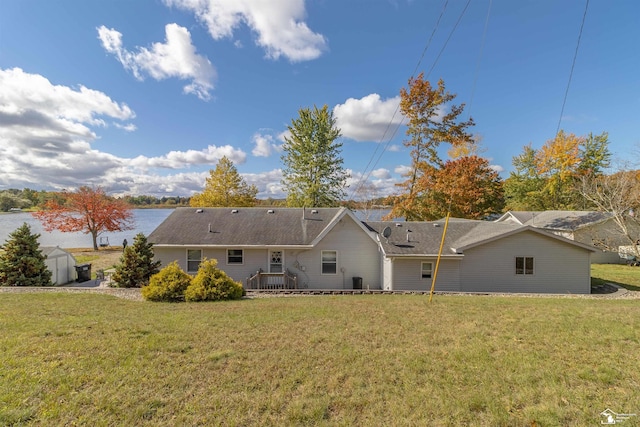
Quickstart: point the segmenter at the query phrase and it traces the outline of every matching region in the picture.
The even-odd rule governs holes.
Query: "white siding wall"
[[[298,276],[299,287],[305,287],[311,289],[353,289],[353,277],[363,277],[363,289],[381,289],[380,273],[381,269],[377,243],[349,217],[344,217],[313,250],[284,250],[284,267]],[[210,259],[214,258],[218,260],[218,266],[234,279],[245,284],[246,278],[253,274],[260,268],[267,273],[269,266],[269,249],[244,249],[244,265],[230,265],[226,263],[226,250],[234,247],[215,249],[203,249],[203,256]],[[186,271],[186,250],[200,248],[166,248],[154,246],[155,258],[161,261],[163,267],[176,259],[182,269]],[[323,250],[337,250],[337,274],[326,275],[321,273],[321,254]]]
[[[381,269],[377,243],[368,235],[349,217],[344,217],[318,245],[312,250],[300,252],[291,260],[292,264],[296,259],[304,271],[290,267],[291,271],[297,274],[299,282],[311,289],[353,289],[353,277],[363,277],[363,289],[381,289],[381,282],[380,273]],[[337,273],[329,275],[321,273],[321,254],[323,250],[337,251]]]
[[[393,290],[405,290],[430,291],[433,279],[421,277],[421,262],[432,262],[434,271],[437,258],[424,258],[418,259],[396,258],[392,260],[393,265],[392,269],[393,273]],[[441,259],[437,275],[436,287],[435,291],[460,291],[459,272],[459,260],[453,260]]]
[[[532,232],[523,232],[467,250],[460,264],[461,290],[471,292],[524,292],[547,293],[590,293],[590,251],[572,246]],[[515,275],[515,260],[517,256],[534,257],[534,275]]]

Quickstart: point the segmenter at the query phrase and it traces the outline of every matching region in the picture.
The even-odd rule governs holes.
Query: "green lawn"
[[[602,410],[640,414],[640,300],[448,296],[436,296],[430,305],[427,296],[407,295],[331,296],[257,299],[220,303],[166,304],[128,301],[105,295],[50,293],[22,294],[0,294],[0,425],[243,425],[377,425],[583,426],[600,424]],[[623,425],[639,425],[636,416]]]
[[[634,267],[621,264],[592,264],[591,268],[592,284],[597,284],[605,282],[614,283],[619,285],[629,290],[636,291],[640,291],[640,267]]]

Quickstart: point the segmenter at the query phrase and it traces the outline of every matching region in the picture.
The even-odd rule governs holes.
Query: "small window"
[[[187,251],[187,272],[197,272],[199,266],[202,259],[202,250],[191,249]]]
[[[227,252],[227,264],[243,264],[243,250],[241,249],[228,249]]]
[[[534,275],[534,257],[516,257],[516,275]]]
[[[322,274],[337,274],[337,251],[322,251]]]
[[[421,265],[421,277],[424,278],[432,278],[433,268],[433,263],[431,262],[422,262]]]
[[[282,251],[270,251],[270,256],[269,273],[283,273],[283,255]]]

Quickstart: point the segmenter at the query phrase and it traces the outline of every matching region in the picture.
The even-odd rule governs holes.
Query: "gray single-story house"
[[[542,229],[572,240],[594,246],[596,251],[591,258],[592,263],[617,263],[622,262],[617,252],[620,246],[627,246],[631,244],[629,238],[623,235],[616,224],[612,214],[598,211],[567,211],[552,210],[548,211],[508,211],[495,221],[504,222],[520,225],[526,225]],[[640,239],[640,230],[636,224],[628,222],[629,231]]]
[[[155,257],[165,265],[175,260],[187,272],[195,274],[201,259],[218,259],[218,266],[249,289],[293,288],[330,290],[359,288],[370,289],[430,291],[446,222],[362,222],[346,208],[277,208],[178,208],[148,236],[148,241],[154,245]],[[595,250],[592,246],[573,241],[534,227],[507,223],[450,219],[437,274],[435,291],[489,292],[590,293],[590,256]]]
[[[42,247],[40,248],[43,255],[46,256],[45,263],[48,269],[51,271],[52,275],[51,279],[53,284],[60,285],[68,283],[76,280],[76,273],[75,271],[76,261],[72,254],[56,246],[54,247]]]

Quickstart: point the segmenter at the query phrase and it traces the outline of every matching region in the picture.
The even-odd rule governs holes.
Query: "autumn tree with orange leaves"
[[[441,168],[430,167],[419,179],[418,184],[419,188],[428,188],[428,191],[421,192],[417,198],[417,209],[414,213],[418,220],[428,221],[443,218],[449,213],[452,217],[471,219],[483,219],[502,212],[504,205],[503,181],[495,170],[491,168],[489,162],[481,157],[473,155],[446,161]]]
[[[94,189],[84,186],[73,193],[63,192],[61,197],[67,201],[63,203],[57,198],[48,201],[45,205],[43,210],[33,213],[34,217],[41,221],[46,232],[56,230],[63,232],[81,232],[92,235],[93,250],[98,250],[97,237],[104,232],[113,232],[133,229],[132,222],[133,213],[126,202],[106,195],[103,189],[99,188]]]
[[[456,105],[451,103],[457,96],[447,91],[443,80],[438,81],[437,87],[433,87],[422,73],[417,77],[409,79],[408,88],[402,88],[400,93],[401,97],[400,108],[403,114],[409,121],[406,133],[409,139],[404,142],[405,147],[411,148],[411,168],[406,176],[407,180],[399,185],[403,192],[396,198],[391,212],[386,218],[404,217],[408,221],[433,218],[433,214],[426,214],[430,207],[425,206],[426,201],[445,197],[447,206],[452,199],[453,188],[445,188],[447,184],[442,174],[446,167],[439,154],[439,149],[442,144],[449,144],[452,152],[461,154],[472,162],[477,161],[478,157],[467,155],[476,153],[476,141],[467,129],[475,125],[471,118],[465,121],[461,119],[465,104]],[[442,191],[436,195],[429,186],[434,180],[443,184]],[[469,176],[469,182],[474,182],[473,178]],[[447,166],[452,167],[458,163]]]

